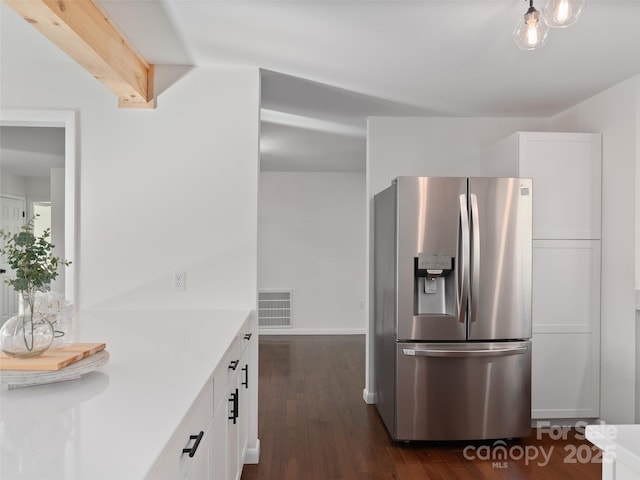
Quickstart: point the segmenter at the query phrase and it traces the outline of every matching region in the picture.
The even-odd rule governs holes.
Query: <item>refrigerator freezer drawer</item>
[[[394,440],[423,440],[432,441],[492,439],[530,436],[531,406],[531,341],[517,342],[469,343],[398,343],[396,350],[397,385],[396,396],[396,424]]]

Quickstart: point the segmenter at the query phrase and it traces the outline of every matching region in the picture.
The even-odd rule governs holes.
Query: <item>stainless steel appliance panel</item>
[[[395,440],[421,440],[434,441],[491,439],[530,436],[531,389],[530,384],[531,358],[531,341],[518,342],[466,343],[400,343],[396,344],[397,406],[397,421],[395,434],[391,431]]]
[[[374,196],[374,329],[375,333],[374,342],[374,360],[377,406],[380,415],[389,431],[395,430],[395,345],[396,309],[396,197],[397,187],[395,184]]]
[[[531,276],[532,254],[532,184],[530,179],[504,178],[469,178],[469,198],[471,226],[470,289],[468,340],[488,340],[525,339],[531,337]]]
[[[459,243],[462,239],[461,218],[467,211],[460,211],[466,201],[467,179],[454,177],[398,177],[397,185],[397,338],[404,340],[462,340],[466,339],[465,306],[460,303],[464,281],[461,269],[462,263]],[[417,290],[424,291],[424,280],[416,279],[415,268],[420,256],[436,255],[443,258],[450,257],[453,268],[442,281],[439,288],[444,288],[445,280],[447,284],[441,307],[427,313],[421,313],[416,302]]]

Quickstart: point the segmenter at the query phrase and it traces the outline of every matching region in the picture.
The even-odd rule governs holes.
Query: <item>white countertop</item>
[[[588,425],[585,431],[585,435],[588,440],[602,450],[615,458],[615,461],[626,465],[636,471],[640,473],[640,425],[611,425],[603,424],[601,425]]]
[[[0,479],[5,480],[142,480],[207,381],[250,312],[246,311],[110,312],[81,312],[76,314],[76,342],[105,342],[110,356],[109,363],[77,380],[8,391],[4,385],[0,394]]]

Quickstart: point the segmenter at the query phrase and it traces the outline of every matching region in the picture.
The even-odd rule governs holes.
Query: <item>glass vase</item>
[[[51,323],[54,330],[54,339],[50,348],[59,348],[71,342],[73,321],[73,306],[65,299],[64,294],[58,292],[44,291],[39,291],[35,293],[34,308],[35,316],[43,318]]]
[[[22,312],[6,321],[0,329],[0,347],[3,352],[11,357],[22,358],[34,357],[40,355],[50,347],[54,338],[54,330],[50,322],[43,318],[39,318],[32,316],[30,308],[25,308]]]

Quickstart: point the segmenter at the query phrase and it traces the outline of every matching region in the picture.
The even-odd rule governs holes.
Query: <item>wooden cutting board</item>
[[[105,343],[71,343],[59,348],[49,349],[39,356],[30,358],[20,359],[10,357],[3,353],[0,353],[0,370],[45,371],[57,371],[71,364],[100,351],[105,349]]]

